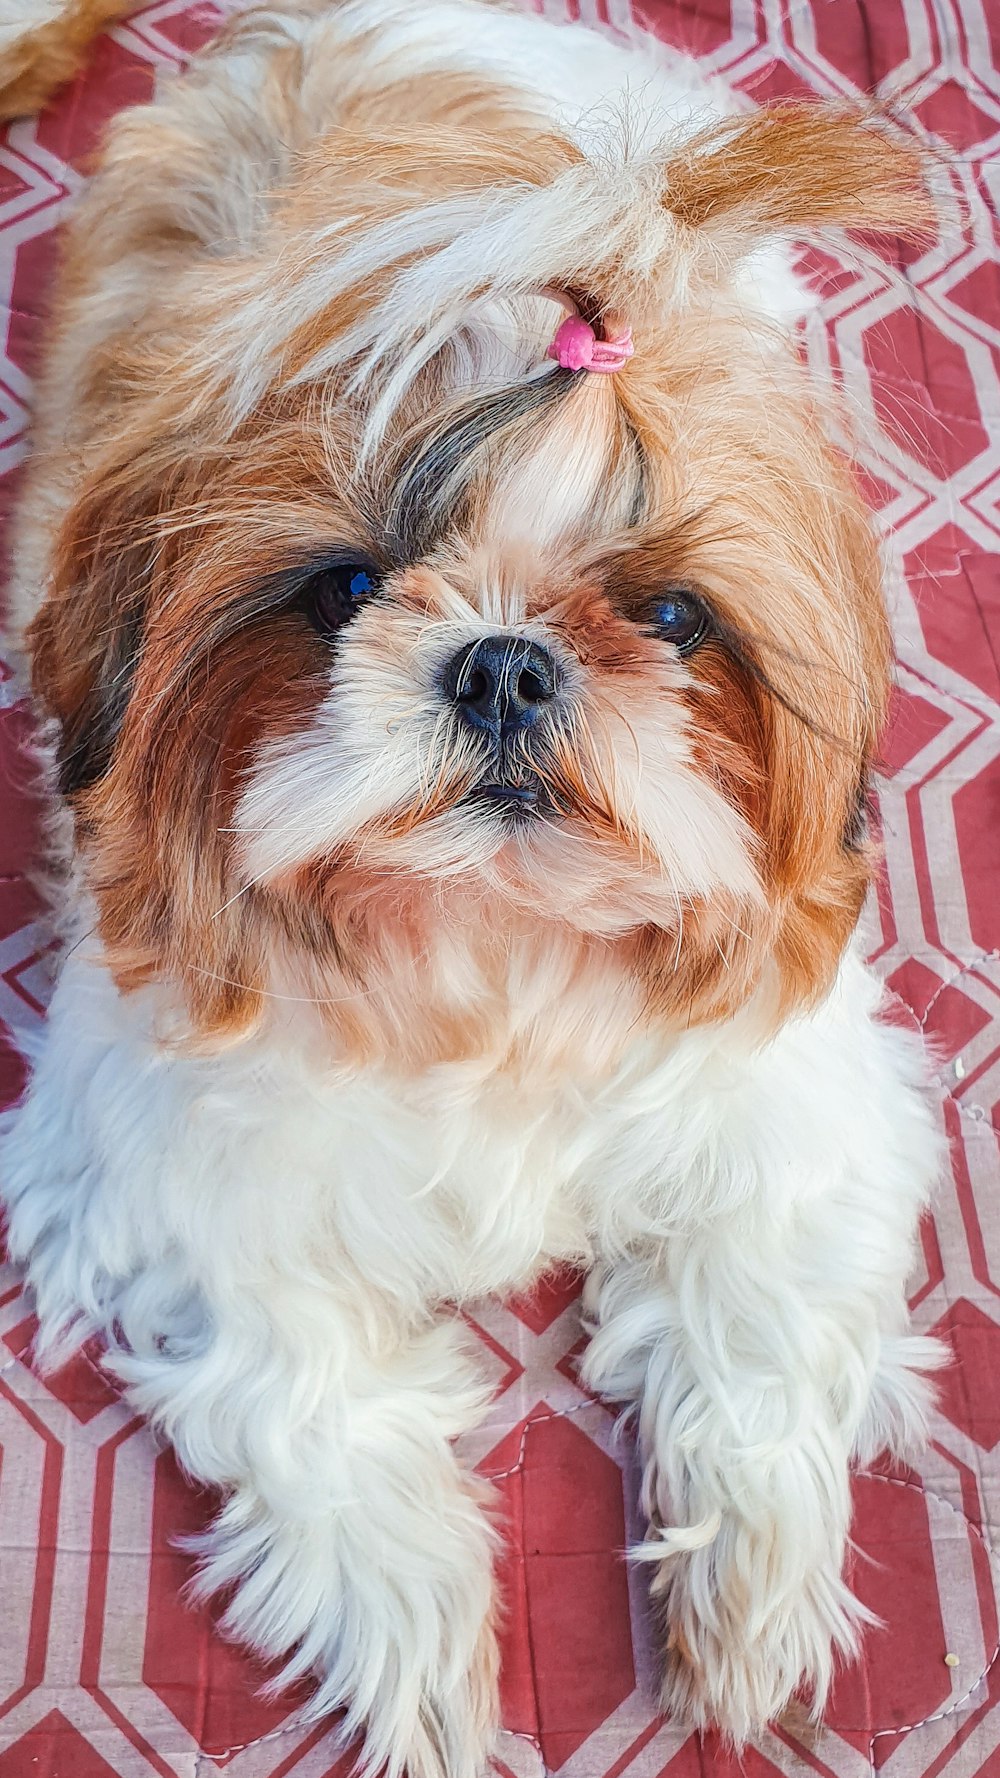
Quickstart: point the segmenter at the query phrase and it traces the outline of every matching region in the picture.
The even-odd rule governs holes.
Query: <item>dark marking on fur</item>
[[[854,800],[845,823],[843,838],[844,847],[848,852],[857,853],[863,850],[868,839],[873,813],[872,795],[867,772],[862,772],[859,778]]]
[[[105,774],[109,767],[130,699],[135,669],[141,650],[146,616],[141,606],[125,614],[117,625],[102,660],[100,672],[89,694],[62,732],[58,753],[60,791],[69,798],[88,788]]]
[[[387,542],[392,554],[401,564],[424,558],[457,521],[473,480],[486,469],[491,442],[500,434],[565,400],[582,379],[572,371],[558,369],[502,389],[455,412],[439,430],[423,438],[399,471],[386,521]]]

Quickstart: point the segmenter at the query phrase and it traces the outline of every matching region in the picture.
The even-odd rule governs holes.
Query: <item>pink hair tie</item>
[[[607,374],[620,370],[635,352],[630,329],[619,336],[603,340],[598,339],[593,328],[578,313],[566,317],[559,327],[547,351],[547,357],[555,360],[562,368],[576,371],[581,369]]]

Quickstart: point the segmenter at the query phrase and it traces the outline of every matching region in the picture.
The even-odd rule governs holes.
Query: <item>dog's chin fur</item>
[[[483,1389],[444,1303],[526,1285],[555,1259],[591,1266],[588,1383],[637,1407],[654,1593],[666,1618],[666,1704],[743,1741],[805,1686],[820,1711],[836,1655],[852,1652],[864,1614],[843,1578],[851,1458],[920,1440],[933,1345],[907,1334],[904,1284],[918,1217],[941,1159],[915,1045],[877,1019],[878,992],[849,948],[871,868],[862,822],[868,772],[887,698],[890,650],[871,526],[804,379],[793,328],[810,305],[783,242],[838,226],[908,231],[927,218],[919,163],[880,119],[794,106],[741,118],[681,60],[467,0],[279,0],[247,14],[150,106],[119,118],[70,234],[16,551],[15,606],[74,839],[64,849],[68,950],[35,1078],[2,1152],[12,1251],[28,1262],[49,1363],[97,1330],[136,1401],[228,1502],[203,1544],[202,1587],[231,1589],[230,1628],[318,1681],[315,1710],[345,1706],[373,1765],[467,1778],[490,1750],[497,1717],[490,1533],[482,1494],[450,1443],[483,1412]],[[460,675],[492,636],[550,673],[529,728],[474,728]],[[545,358],[567,293],[599,332],[633,328],[635,356],[619,375],[573,374]],[[668,592],[704,613],[704,634],[678,638],[661,609]],[[345,561],[368,564],[351,606],[337,577]]]

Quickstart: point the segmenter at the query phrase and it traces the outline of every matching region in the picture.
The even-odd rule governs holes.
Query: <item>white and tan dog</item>
[[[915,1040],[878,1020],[879,990],[850,947],[869,876],[862,804],[889,687],[890,649],[870,521],[817,413],[795,346],[807,301],[784,243],[830,227],[919,228],[928,208],[918,159],[890,128],[849,111],[787,106],[741,117],[681,59],[471,0],[281,0],[249,11],[151,105],[120,116],[70,234],[16,550],[14,598],[63,800],[66,950],[43,1054],[1,1151],[11,1242],[37,1292],[43,1358],[54,1364],[90,1333],[189,1471],[227,1494],[203,1548],[202,1587],[232,1589],[227,1625],[366,1729],[368,1759],[427,1778],[469,1778],[489,1752],[497,1716],[489,1493],[459,1466],[452,1443],[485,1409],[452,1304],[528,1285],[554,1260],[590,1268],[588,1383],[638,1407],[651,1566],[669,1643],[663,1699],[671,1710],[746,1739],[805,1685],[820,1711],[836,1654],[853,1651],[864,1614],[843,1580],[851,1461],[921,1439],[932,1344],[908,1334],[903,1280],[940,1153]]]

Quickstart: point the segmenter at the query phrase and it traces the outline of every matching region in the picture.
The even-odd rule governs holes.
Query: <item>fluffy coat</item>
[[[917,1040],[879,1018],[879,991],[850,942],[871,870],[861,811],[888,690],[889,645],[872,530],[795,354],[794,325],[810,305],[785,243],[832,225],[915,228],[927,213],[919,162],[877,118],[791,106],[743,118],[681,58],[466,0],[285,0],[252,9],[149,107],[118,119],[70,237],[14,562],[15,621],[49,731],[67,946],[43,1051],[1,1153],[12,1250],[28,1264],[49,1364],[96,1331],[133,1400],[227,1501],[201,1548],[200,1588],[228,1590],[230,1630],[317,1681],[314,1712],[344,1707],[374,1769],[472,1778],[497,1727],[489,1495],[451,1446],[486,1405],[453,1305],[528,1285],[556,1260],[589,1268],[587,1383],[636,1409],[654,1595],[665,1619],[665,1705],[744,1741],[806,1685],[820,1711],[837,1655],[854,1651],[864,1614],[843,1579],[851,1462],[921,1440],[935,1347],[908,1332],[904,1288],[918,1219],[942,1160]],[[565,292],[599,331],[632,326],[636,357],[614,378],[557,370],[544,355]],[[499,635],[504,693],[534,706],[515,726],[486,696]]]

